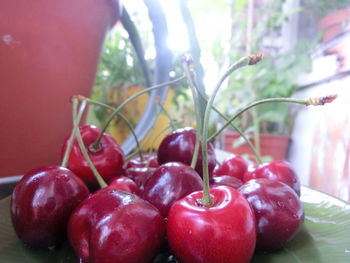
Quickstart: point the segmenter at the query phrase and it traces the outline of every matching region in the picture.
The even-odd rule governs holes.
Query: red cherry
[[[277,161],[273,161],[268,163],[260,164],[249,166],[247,171],[244,176],[243,183],[253,179],[263,178],[273,180],[279,181],[284,183],[291,187],[300,197],[300,182],[298,177],[292,167],[288,162],[281,160]]]
[[[156,208],[148,202],[140,198],[135,195],[120,191],[109,189],[101,189],[96,192],[78,206],[71,216],[68,225],[68,234],[69,240],[77,258],[77,262],[120,263],[132,263],[141,262],[150,263],[156,255],[162,244],[164,239],[165,229],[164,219]]]
[[[140,196],[140,191],[136,183],[131,179],[127,177],[123,176],[117,176],[110,181],[108,185],[108,188],[111,189],[123,191]]]
[[[238,155],[232,154],[218,167],[213,172],[214,176],[228,175],[229,176],[235,177],[243,181],[243,177],[246,171],[247,171],[248,163],[245,159]]]
[[[211,187],[223,185],[229,186],[235,189],[237,189],[244,184],[243,183],[239,178],[238,180],[238,178],[226,175],[221,175],[223,176],[215,176],[211,178],[210,179],[210,185]]]
[[[92,150],[91,146],[95,141],[98,136],[100,129],[91,125],[87,125],[79,128],[84,144],[93,163],[98,171],[105,181],[109,181],[113,177],[123,174],[124,155],[118,143],[114,139],[114,138],[106,133],[103,134],[100,144],[100,148],[96,151]],[[82,178],[89,187],[93,188],[97,188],[98,184],[87,162],[83,156],[79,147],[77,140],[75,138],[68,162],[67,167],[77,175]],[[62,150],[62,159],[68,144],[69,136],[65,141]]]
[[[25,243],[34,247],[51,247],[59,244],[65,239],[66,227],[69,217],[73,211],[73,209],[89,195],[89,190],[82,180],[69,170],[63,167],[57,166],[46,166],[34,169],[25,174],[16,186],[12,194],[11,203],[11,209],[12,223],[18,237]]]
[[[196,137],[196,130],[187,127],[175,130],[164,138],[161,143],[158,150],[158,162],[160,165],[169,162],[182,162],[190,166],[194,152]],[[214,148],[212,144],[208,142],[208,164],[209,174],[211,175],[215,167],[216,162],[216,158]],[[195,169],[201,177],[203,172],[202,164],[202,160],[201,145],[197,162]]]
[[[133,180],[136,184],[140,190],[142,193],[143,191],[145,182],[151,177],[156,170],[156,168],[145,168],[147,167],[141,168],[137,167],[133,167],[125,170],[124,175],[125,176]]]
[[[158,168],[159,166],[158,162],[157,157],[156,155],[143,155],[144,161],[141,161],[140,157],[129,160],[126,165],[126,169],[134,167],[143,168],[145,167]]]
[[[201,178],[196,171],[189,166],[182,163],[172,162],[161,165],[147,181],[144,185],[143,198],[151,203],[156,207],[157,207],[163,216],[163,217],[167,217],[170,208],[173,203],[183,197],[195,191],[202,189],[203,182]]]
[[[287,185],[281,182],[264,179],[256,179],[249,181],[239,188],[239,190],[246,198],[251,205],[255,213],[257,228],[257,249],[269,251],[279,249],[294,237],[302,225],[304,218],[304,213],[302,205],[296,193]]]
[[[149,167],[157,168],[161,165],[159,165],[157,155],[150,155],[147,157],[146,155],[147,159],[148,163],[149,163]]]
[[[203,191],[195,192],[174,203],[170,210],[168,218],[167,229],[168,240],[171,250],[179,261],[183,263],[220,263],[225,262],[248,263],[252,257],[255,248],[256,236],[256,230],[254,214],[249,204],[242,194],[230,187],[224,186],[211,188],[210,193],[214,202],[212,207],[204,207],[197,202],[203,197]]]

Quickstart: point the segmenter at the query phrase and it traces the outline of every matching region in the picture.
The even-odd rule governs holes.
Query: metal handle
[[[156,53],[156,59],[155,78],[152,84],[154,85],[163,83],[169,80],[169,72],[171,71],[172,61],[172,54],[166,43],[168,35],[168,30],[165,15],[158,0],[144,0],[146,6],[148,10],[149,18],[153,26],[153,31]],[[159,97],[161,103],[164,103],[168,92],[168,87],[158,89],[150,92],[149,100],[143,115],[135,128],[135,132],[140,140],[144,138],[155,123],[157,114],[155,104],[157,97]],[[129,136],[121,146],[125,154],[129,153],[137,146],[133,136]],[[140,47],[137,39],[130,38],[133,45],[138,54],[140,61],[144,61],[143,52],[140,52]],[[143,69],[144,73],[148,71]]]

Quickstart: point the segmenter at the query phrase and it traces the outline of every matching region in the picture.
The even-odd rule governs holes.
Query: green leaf
[[[301,192],[301,199],[303,203],[305,211],[305,219],[304,226],[297,236],[282,249],[269,254],[256,253],[251,263],[310,263],[323,262],[346,263],[350,262],[350,204],[336,198],[312,189],[306,187],[302,187]],[[10,204],[10,197],[0,200],[0,263],[71,263],[76,262],[74,256],[70,247],[66,244],[54,251],[34,249],[24,246],[16,236],[11,223],[9,208]],[[165,263],[167,258],[167,252],[162,252],[166,255],[159,255],[156,260],[157,263]]]
[[[260,121],[264,121],[275,122],[284,123],[288,118],[289,114],[287,105],[283,103],[270,103],[268,104],[264,104],[259,106],[258,111],[258,120]]]
[[[306,187],[302,187],[301,199],[303,203],[305,211],[305,221],[304,226],[297,236],[282,249],[273,253],[265,254],[256,254],[252,262],[255,263],[279,263],[283,262],[294,263],[305,263],[328,262],[345,263],[350,262],[350,204],[336,198]]]

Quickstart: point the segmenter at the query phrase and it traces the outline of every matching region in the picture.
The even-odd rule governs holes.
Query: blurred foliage
[[[124,90],[130,87],[139,86],[144,86],[145,81],[136,55],[127,35],[119,24],[109,33],[104,43],[99,64],[92,96],[93,99],[114,106],[119,105],[119,94],[125,93]],[[94,107],[97,119],[101,122],[108,116],[106,110],[100,107]],[[121,100],[125,99],[124,96]]]
[[[297,89],[296,79],[301,73],[310,71],[311,61],[309,53],[315,44],[300,41],[292,50],[281,50],[272,43],[278,38],[283,24],[288,20],[290,15],[302,11],[299,7],[286,11],[282,11],[282,6],[286,0],[273,1],[269,0],[255,2],[264,2],[256,12],[257,20],[254,24],[253,38],[250,44],[253,53],[265,52],[267,56],[258,65],[240,70],[231,76],[226,88],[221,90],[216,104],[227,116],[231,116],[239,106],[257,99],[272,97],[290,97]],[[249,0],[201,0],[188,2],[196,28],[197,36],[203,54],[211,56],[219,71],[223,71],[229,64],[246,54],[247,8]],[[135,54],[126,34],[119,25],[107,38],[104,45],[93,94],[94,99],[108,103],[109,90],[124,89],[130,86],[144,86],[144,80]],[[288,133],[292,119],[287,105],[281,103],[272,105],[262,105],[258,107],[256,119],[260,124],[260,132],[279,133]],[[173,119],[181,120],[184,125],[193,126],[195,122],[194,106],[191,93],[185,80],[174,89],[173,106],[169,111]],[[303,7],[321,13],[333,9],[348,6],[349,0],[326,1],[312,0],[301,0]],[[152,41],[143,28],[147,24],[135,19],[146,49],[152,45]],[[183,54],[179,51],[174,51],[173,76],[183,75],[183,70],[178,58]],[[216,23],[213,19],[230,16],[228,21],[221,26],[217,26],[215,32],[209,31],[209,27]],[[245,120],[238,120],[237,124],[249,131],[251,127],[252,116],[245,115]],[[96,107],[96,116],[100,121],[107,115],[105,111]],[[203,63],[205,73],[209,74],[207,65]],[[147,56],[149,65],[153,65],[154,61]],[[266,43],[266,38],[270,38],[270,43]],[[208,21],[204,25],[203,21]],[[211,32],[209,37],[207,32]]]
[[[282,46],[275,45],[274,41],[278,41],[283,24],[289,19],[290,15],[297,13],[302,9],[298,8],[291,9],[286,12],[282,11],[282,6],[284,1],[270,1],[270,4],[261,6],[256,10],[254,10],[255,14],[259,19],[254,25],[252,32],[251,50],[255,53],[264,52],[266,57],[255,66],[245,68],[236,72],[231,76],[227,86],[219,95],[219,107],[227,116],[232,116],[239,107],[256,100],[275,97],[291,97],[298,87],[296,81],[299,75],[310,71],[312,64],[310,50],[317,44],[303,41],[299,41],[292,49],[286,49]],[[258,127],[258,133],[289,134],[292,120],[288,104],[278,103],[273,104],[263,104],[255,108],[255,114],[244,114],[237,120],[236,125],[247,132],[254,132],[253,126]],[[232,25],[234,32],[231,38],[232,43],[232,47],[226,55],[226,57],[230,57],[231,63],[245,54],[246,46],[247,19],[244,15],[243,17],[233,17],[232,21]],[[239,6],[236,1],[234,14],[241,12],[246,13],[247,1],[241,0]]]

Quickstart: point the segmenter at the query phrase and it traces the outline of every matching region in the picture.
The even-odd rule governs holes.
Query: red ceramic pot
[[[0,11],[0,72],[1,94],[1,108],[0,112],[1,128],[0,144],[2,148],[0,176],[9,176],[23,173],[36,166],[59,163],[61,145],[72,127],[70,97],[75,94],[89,95],[94,82],[101,47],[106,33],[110,27],[114,25],[120,16],[120,6],[118,0],[40,0],[33,1],[23,0],[2,0]]]
[[[284,160],[286,157],[290,139],[288,136],[281,135],[265,134],[260,134],[260,140],[261,156],[266,156],[266,155],[270,156],[275,160]],[[224,146],[226,151],[231,152],[235,154],[240,155],[248,154],[251,159],[254,160],[254,154],[253,152],[246,143],[237,147],[233,147],[234,141],[241,136],[237,133],[229,131],[225,131],[224,134]],[[251,141],[254,146],[254,140],[252,137]]]

